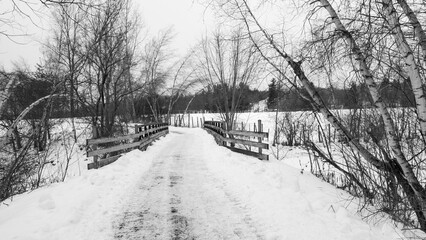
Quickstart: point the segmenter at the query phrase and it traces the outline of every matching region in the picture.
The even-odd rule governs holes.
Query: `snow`
[[[262,112],[267,110],[267,99],[263,99],[265,100],[262,100],[258,102],[257,102],[251,107],[251,111],[254,112]]]
[[[152,160],[149,156],[159,150],[157,146],[153,146],[149,153],[136,150],[128,153],[115,163],[100,170],[87,171],[81,176],[73,178],[63,183],[56,183],[46,187],[38,189],[32,192],[16,196],[10,201],[4,202],[0,207],[0,236],[5,239],[103,239],[110,228],[109,221],[119,209],[122,200],[137,180],[139,176],[149,169]]]
[[[320,181],[312,175],[303,173],[299,170],[277,161],[262,162],[255,159],[242,157],[221,148],[221,155],[226,156],[210,162],[211,168],[217,174],[228,180],[228,186],[256,215],[260,219],[266,224],[268,223],[273,226],[268,232],[267,239],[386,239],[400,239],[403,234],[391,226],[389,222],[371,226],[365,222],[356,213],[356,204],[348,206],[348,201],[351,197],[344,192],[338,190],[326,183]],[[207,156],[213,154],[213,150],[204,152]]]
[[[171,128],[170,134],[157,141],[145,151],[134,150],[126,154],[115,162],[101,169],[82,172],[80,176],[74,176],[61,183],[57,183],[17,196],[0,204],[0,239],[102,239],[125,238],[131,239],[136,232],[147,239],[162,239],[174,236],[192,236],[198,239],[375,239],[404,239],[403,232],[386,219],[376,222],[367,222],[357,214],[358,204],[347,193],[343,192],[307,173],[276,160],[265,161],[232,152],[225,148],[216,145],[213,138],[201,129]],[[288,155],[298,159],[299,154]]]

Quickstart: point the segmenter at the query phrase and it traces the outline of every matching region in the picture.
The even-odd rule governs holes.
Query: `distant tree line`
[[[373,102],[369,93],[368,88],[365,83],[358,84],[354,82],[347,88],[325,87],[319,87],[316,89],[328,108],[353,109],[367,107],[371,107]],[[307,91],[303,89],[297,89],[278,86],[280,85],[273,78],[268,86],[267,98],[267,105],[270,110],[278,108],[279,111],[290,111],[313,110],[310,101],[302,97],[303,95],[307,95]],[[414,107],[414,95],[409,83],[408,80],[398,81],[397,80],[391,81],[388,79],[384,79],[379,85],[379,91],[387,107],[393,108],[398,107]]]
[[[35,73],[31,73],[31,72],[17,71],[9,73],[3,72],[0,73],[0,78],[4,78],[7,76],[16,78],[18,82],[11,92],[10,96],[6,102],[3,110],[0,115],[0,120],[7,120],[12,121],[16,119],[22,111],[28,107],[34,102],[40,98],[48,96],[54,92],[67,92],[65,86],[54,86],[54,79],[59,77],[51,73],[47,73],[40,65]],[[52,106],[49,114],[51,118],[66,118],[71,117],[69,103],[69,99],[63,97],[52,101]],[[23,119],[40,119],[43,113],[43,109],[47,106],[47,102],[42,102],[33,108],[25,115]],[[76,108],[75,115],[81,117],[88,116],[90,113],[83,108],[80,104],[76,104]],[[0,86],[5,85],[7,81],[0,81]]]
[[[54,89],[54,79],[58,77],[39,66],[34,74],[20,71],[12,73],[2,73],[3,75],[12,74],[17,77],[19,83],[13,90],[0,117],[3,120],[14,120],[22,111],[39,98],[49,95]],[[310,102],[302,97],[298,91],[306,92],[306,90],[297,90],[280,86],[273,78],[268,86],[268,92],[250,88],[247,84],[241,83],[237,88],[237,93],[240,97],[236,110],[239,112],[250,111],[255,104],[262,100],[267,99],[267,106],[269,110],[289,111],[312,110]],[[219,100],[220,94],[227,85],[223,85],[209,85],[197,93],[180,96],[175,103],[170,113],[197,112],[218,112],[225,107],[225,103]],[[329,108],[338,108],[351,109],[371,106],[371,98],[365,84],[352,83],[349,88],[318,87],[318,91]],[[386,79],[380,83],[380,91],[388,107],[414,107],[414,96],[408,81],[390,81]],[[50,118],[71,118],[70,99],[64,97],[53,101]],[[134,106],[136,116],[145,116],[153,114],[150,105],[145,96],[135,94]],[[165,115],[169,111],[168,104],[172,97],[165,94],[156,94],[150,98],[156,98],[155,107],[159,115]],[[43,113],[43,109],[47,103],[42,103],[35,107],[26,115],[24,119],[40,119]],[[92,116],[87,106],[83,106],[77,102],[73,113],[74,117],[88,117]],[[66,86],[58,86],[55,91],[67,92]],[[119,115],[125,116],[128,109],[119,109]],[[229,96],[228,101],[232,101]]]
[[[5,109],[0,116],[0,120],[8,120],[12,121],[17,118],[20,113],[32,103],[38,99],[49,95],[54,89],[54,85],[52,79],[58,76],[48,73],[40,66],[35,73],[21,72],[21,71],[10,73],[1,73],[4,75],[15,75],[18,79],[18,83],[13,90],[5,105]],[[222,85],[209,86],[194,94],[187,94],[179,98],[170,113],[182,113],[186,111],[193,112],[199,112],[203,111],[212,112],[218,112],[226,105],[217,98],[222,90]],[[268,92],[255,89],[251,89],[248,85],[241,83],[237,88],[237,93],[241,96],[237,108],[238,112],[249,111],[254,104],[266,98]],[[67,118],[72,117],[70,107],[69,98],[63,97],[53,101],[50,114],[50,118]],[[137,116],[150,116],[152,113],[148,100],[142,95],[135,94],[135,110]],[[156,94],[153,98],[157,98],[155,107],[160,115],[166,115],[168,110],[167,106],[172,96]],[[34,120],[41,118],[47,103],[40,103],[29,112],[23,119]],[[74,107],[74,117],[91,117],[93,113],[87,110],[87,106],[83,106],[77,102]],[[66,92],[67,89],[63,86],[58,86],[55,91]],[[124,116],[127,109],[119,109],[119,115]]]
[[[225,108],[225,103],[219,100],[220,93],[223,89],[229,87],[226,85],[223,86],[219,85],[212,85],[214,86],[209,86],[199,92],[195,94],[187,95],[181,98],[175,105],[174,111],[177,113],[184,112],[185,110],[194,112],[195,111],[220,112],[220,108],[221,109]],[[254,104],[266,98],[266,91],[262,91],[255,89],[251,89],[248,85],[241,83],[237,88],[237,93],[240,97],[238,106],[236,108],[237,112],[249,111]],[[228,101],[229,102],[233,101],[229,96]]]

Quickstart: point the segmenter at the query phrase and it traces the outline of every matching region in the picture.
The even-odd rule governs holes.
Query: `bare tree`
[[[426,136],[426,95],[423,86],[423,82],[418,63],[417,63],[413,51],[408,43],[405,35],[401,27],[401,24],[398,19],[398,14],[393,4],[392,0],[383,0],[383,9],[390,29],[395,37],[395,41],[397,45],[401,55],[404,59],[412,88],[416,101],[416,107],[421,131],[423,136]],[[426,35],[424,32],[413,11],[410,11],[408,4],[404,1],[399,1],[404,10],[409,18],[412,25],[419,39],[419,43],[423,51],[423,58],[425,58],[426,48]],[[426,203],[426,193],[423,197]],[[426,222],[425,224],[425,230],[426,228]]]
[[[402,172],[399,181],[403,181],[405,182],[400,184],[405,187],[407,183],[411,187],[405,190],[408,197],[417,199],[417,201],[412,201],[412,203],[417,210],[416,212],[423,229],[426,229],[425,211],[418,212],[418,207],[426,203],[426,194],[425,190],[414,173],[413,168],[409,163],[402,151],[400,143],[401,139],[397,135],[395,129],[395,125],[392,118],[383,102],[381,97],[377,89],[376,83],[373,78],[373,75],[367,64],[365,57],[352,35],[344,26],[334,9],[331,5],[328,0],[321,0],[322,7],[326,9],[332,19],[337,29],[348,42],[349,47],[352,51],[355,60],[358,61],[363,76],[369,88],[370,93],[374,102],[374,106],[379,109],[383,120],[392,152]],[[406,58],[406,62],[410,69],[409,71],[412,84],[418,83],[413,86],[413,91],[416,97],[420,102],[418,105],[418,109],[419,119],[422,127],[424,121],[422,116],[426,108],[426,100],[424,95],[420,76],[411,51],[402,51]],[[391,17],[395,21],[396,17],[391,13],[396,11],[390,5],[385,6],[388,17]],[[409,44],[404,44],[403,38],[397,38],[402,42],[398,44],[402,49],[406,50]],[[399,30],[394,21],[392,27],[396,31]],[[396,36],[401,36],[403,32],[399,28],[400,32]]]
[[[77,142],[77,138],[74,119],[76,114],[75,112],[76,106],[75,100],[77,99],[79,82],[78,82],[87,59],[86,55],[83,50],[82,46],[84,39],[82,27],[83,21],[87,16],[87,9],[85,10],[75,5],[59,5],[53,13],[56,28],[54,34],[53,41],[47,44],[47,49],[46,54],[49,60],[52,70],[56,71],[58,75],[63,77],[65,88],[69,95],[69,108],[73,132],[74,141]]]
[[[96,7],[89,6],[63,5],[56,7],[54,38],[47,46],[45,53],[47,60],[44,67],[55,75],[52,79],[53,89],[51,94],[42,97],[31,104],[17,116],[7,128],[5,136],[1,138],[0,149],[10,155],[9,160],[5,162],[1,159],[2,169],[0,180],[0,198],[4,199],[15,194],[30,188],[38,187],[42,181],[42,174],[44,166],[49,163],[45,158],[37,156],[47,156],[49,121],[54,99],[67,97],[71,116],[75,117],[76,101],[92,113],[92,123],[94,127],[94,137],[108,136],[114,133],[117,120],[118,108],[122,105],[123,101],[132,91],[132,83],[131,68],[135,66],[134,53],[137,42],[136,37],[139,25],[137,18],[132,18],[130,1],[123,0],[121,1],[105,1]],[[28,113],[42,103],[44,104],[41,117],[22,141],[22,146],[16,148],[11,140],[16,138],[17,125],[25,118]],[[13,85],[18,83],[14,80],[9,80],[6,88],[2,90],[6,98],[1,101],[2,109],[11,94]],[[23,180],[22,176],[36,177],[35,181],[29,180]],[[36,151],[29,151],[33,143],[37,147]],[[74,130],[74,144],[77,137]],[[63,170],[67,171],[68,161]],[[65,180],[65,172],[61,179]]]
[[[173,37],[173,33],[171,28],[159,33],[159,35],[150,40],[145,46],[142,58],[142,69],[141,78],[144,88],[144,97],[150,108],[154,121],[158,122],[160,121],[161,109],[159,99],[163,92],[166,81],[169,77],[171,68],[168,64],[172,57],[171,50],[168,48]]]
[[[203,40],[198,69],[199,69],[198,77],[205,80],[205,84],[212,89],[217,89],[219,95],[216,104],[223,120],[226,122],[228,130],[232,128],[236,119],[236,113],[242,96],[242,92],[237,90],[244,85],[249,85],[255,81],[259,75],[260,64],[260,55],[257,54],[255,47],[246,36],[243,35],[242,31],[239,29],[229,35],[220,32],[217,32],[210,37]]]
[[[285,60],[298,81],[289,83],[296,86],[300,84],[307,94],[301,93],[305,99],[309,100],[314,110],[322,115],[345,139],[345,156],[353,155],[354,165],[346,160],[346,165],[333,165],[340,171],[362,188],[365,196],[371,198],[370,189],[378,188],[382,195],[377,200],[384,201],[382,210],[393,215],[395,219],[402,220],[402,215],[409,216],[411,211],[416,215],[419,228],[426,232],[425,210],[426,190],[420,183],[424,180],[420,165],[416,165],[413,161],[418,155],[408,152],[402,139],[403,133],[383,100],[377,84],[379,77],[392,77],[409,78],[416,101],[417,117],[420,126],[419,130],[424,137],[424,113],[426,109],[422,79],[420,68],[410,44],[405,37],[408,32],[403,30],[392,1],[385,1],[381,4],[371,1],[365,1],[362,5],[343,2],[344,7],[348,8],[347,13],[340,9],[340,16],[328,0],[321,0],[305,5],[312,8],[309,17],[317,13],[318,18],[310,22],[313,30],[310,53],[299,56],[297,60],[285,50],[285,45],[275,35],[262,25],[246,0],[233,0],[231,1],[221,1],[221,6],[230,16],[244,23],[249,36],[259,52],[275,71],[284,76],[289,73],[283,71],[277,59]],[[329,70],[336,69],[338,63],[340,68],[351,66],[356,77],[365,82],[368,88],[373,107],[378,114],[374,118],[379,120],[370,127],[382,122],[383,139],[368,129],[372,142],[362,142],[349,130],[344,121],[329,110],[317,90],[304,68],[316,71],[321,68],[329,78],[339,78]],[[399,1],[411,24],[417,33],[420,46],[422,37],[420,25],[403,1]],[[327,155],[316,147],[312,146],[320,156],[331,164],[342,164],[332,158],[331,150]],[[402,211],[390,202],[400,201],[410,206]],[[421,155],[424,150],[424,143],[420,143],[417,153]],[[389,39],[389,32],[395,37],[395,45]],[[361,174],[354,174],[352,169],[358,169]],[[383,29],[383,23],[389,26],[389,30]],[[402,221],[413,227],[409,220]],[[401,56],[395,55],[395,50],[400,52]],[[401,58],[406,66],[401,65]],[[329,18],[323,16],[326,12]],[[372,67],[379,71],[372,71]],[[392,210],[389,206],[396,207]],[[360,161],[361,156],[364,160]]]
[[[131,6],[129,0],[113,1],[107,0],[100,8],[89,8],[91,17],[85,21],[83,27],[84,31],[84,35],[88,37],[89,41],[83,44],[87,63],[84,69],[83,86],[80,94],[82,101],[86,101],[83,98],[89,99],[89,106],[92,104],[96,107],[91,110],[94,115],[92,122],[93,126],[97,129],[96,136],[109,136],[113,134],[119,107],[120,107],[126,98],[134,90],[130,90],[128,85],[130,68],[135,65],[131,60],[129,51],[135,48],[128,45],[131,42],[128,40],[135,36],[135,31],[137,31],[138,24],[136,19],[128,18],[128,13]]]
[[[197,84],[198,80],[194,78],[195,74],[195,70],[192,65],[192,60],[194,51],[190,51],[190,53],[185,56],[182,60],[178,62],[172,81],[172,85],[170,87],[168,92],[169,96],[167,114],[167,118],[170,122],[171,113],[175,104],[180,98],[182,96],[193,86]]]
[[[2,8],[0,11],[0,22],[2,25],[3,29],[0,29],[0,35],[8,38],[11,40],[16,42],[17,37],[28,35],[22,28],[23,26],[18,20],[17,22],[17,17],[28,21],[35,26],[39,27],[37,18],[43,18],[43,11],[49,7],[66,6],[73,5],[81,7],[86,7],[90,6],[93,7],[98,5],[94,1],[74,0],[16,0],[12,1],[2,2]],[[11,32],[10,29],[19,30],[17,31]]]

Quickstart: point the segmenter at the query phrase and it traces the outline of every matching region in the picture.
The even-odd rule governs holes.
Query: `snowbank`
[[[167,137],[150,147],[149,151],[143,152],[136,150],[131,151],[112,164],[100,169],[84,172],[82,176],[75,177],[65,182],[53,184],[36,190],[32,192],[15,196],[12,201],[5,201],[0,207],[0,235],[2,240],[15,239],[20,240],[79,239],[107,239],[113,237],[111,219],[119,212],[125,195],[136,184],[143,173],[151,167],[152,156],[163,149],[163,145],[168,142]]]
[[[273,223],[275,228],[269,229],[267,239],[295,239],[299,240],[308,239],[324,240],[337,239],[367,239],[376,240],[403,239],[403,233],[393,225],[390,220],[384,220],[375,224],[367,223],[356,213],[358,208],[357,201],[348,201],[354,198],[308,173],[302,174],[300,170],[287,165],[280,161],[260,161],[254,158],[231,152],[226,148],[213,145],[214,141],[212,136],[205,136],[204,141],[212,143],[203,145],[208,147],[203,149],[205,156],[210,156],[208,165],[212,172],[221,178],[226,180],[227,185],[241,202],[245,203],[247,208],[252,209],[254,215],[265,223]]]

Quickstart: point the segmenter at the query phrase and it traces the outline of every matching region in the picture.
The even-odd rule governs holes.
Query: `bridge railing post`
[[[92,124],[92,137],[93,139],[97,139],[98,137],[98,133],[96,125]],[[99,168],[99,156],[97,155],[95,156],[93,156],[93,161],[96,169]],[[96,150],[97,148],[97,144],[94,144],[92,148],[92,150]]]
[[[263,126],[262,128],[262,122],[259,118],[258,123],[258,132],[262,132],[263,128],[262,130]],[[258,149],[259,154],[262,154],[262,149],[260,146]],[[261,143],[262,143],[262,137],[258,137],[258,142]]]
[[[226,133],[227,129],[227,125],[225,121],[222,121],[221,124],[221,133],[222,137],[226,138],[227,137]],[[227,147],[227,142],[225,141],[223,141],[223,146]]]

